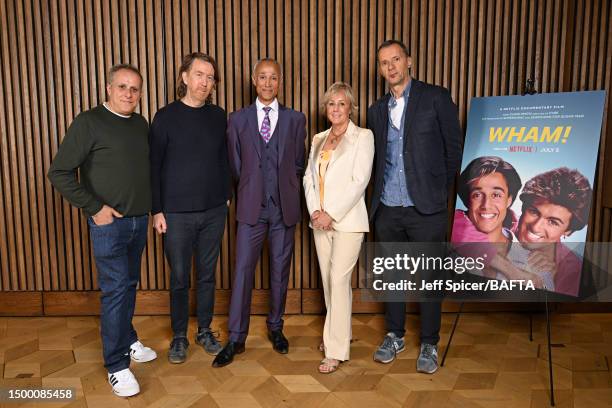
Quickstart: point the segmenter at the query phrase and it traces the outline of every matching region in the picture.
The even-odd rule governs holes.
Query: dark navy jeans
[[[401,242],[445,242],[448,219],[446,210],[432,214],[423,214],[418,212],[414,206],[406,207],[390,207],[381,203],[376,213],[374,221],[375,236],[377,241],[394,243]],[[440,338],[439,334],[441,326],[441,298],[440,301],[420,302],[420,338],[421,344],[429,344],[436,345]],[[392,332],[398,337],[404,337],[405,333],[406,307],[406,302],[385,302],[385,310],[386,332]]]
[[[92,221],[91,216],[88,220],[90,233],[98,275],[98,283],[102,293],[101,298],[101,334],[103,349],[104,364],[109,373],[114,373],[130,367],[129,346],[139,339],[132,325],[135,304],[136,288],[140,278],[141,258],[147,237],[148,215],[144,216],[117,218],[110,224],[99,226]]]
[[[170,280],[170,308],[172,329],[175,337],[185,337],[188,329],[189,309],[189,291],[193,256],[195,260],[196,272],[196,298],[198,326],[204,328],[210,327],[213,316],[215,289],[215,270],[219,255],[228,209],[225,203],[217,207],[198,212],[176,213],[165,213],[167,231],[164,238],[164,251],[171,269]]]

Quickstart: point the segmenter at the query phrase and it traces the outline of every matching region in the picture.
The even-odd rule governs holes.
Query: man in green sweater
[[[114,66],[109,70],[107,88],[108,98],[105,103],[78,115],[69,127],[50,168],[48,176],[55,189],[74,206],[81,208],[87,217],[98,275],[98,284],[102,292],[100,323],[105,367],[108,371],[108,380],[117,396],[127,397],[139,393],[140,387],[129,368],[130,359],[139,362],[151,361],[157,357],[156,352],[140,343],[131,322],[135,308],[136,287],[139,281],[141,257],[147,238],[148,216],[151,206],[148,134],[148,123],[142,116],[134,112],[140,100],[142,84],[142,77],[136,68],[123,64]],[[77,169],[81,173],[77,181]]]

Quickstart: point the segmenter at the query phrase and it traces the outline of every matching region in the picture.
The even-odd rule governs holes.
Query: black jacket
[[[416,209],[423,214],[431,214],[447,209],[448,191],[453,184],[461,163],[462,149],[462,131],[459,124],[456,105],[452,101],[449,91],[443,88],[412,79],[412,83],[404,123],[404,160],[406,183]],[[373,220],[383,192],[388,128],[388,104],[391,94],[387,94],[370,106],[367,113],[367,127],[373,131],[375,138],[374,186],[370,214],[370,219]]]

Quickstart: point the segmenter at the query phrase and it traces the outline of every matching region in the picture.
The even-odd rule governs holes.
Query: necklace
[[[332,129],[332,131],[330,131],[331,135],[330,139],[330,143],[333,145],[335,145],[342,136],[346,133],[346,128],[342,133],[338,134],[335,134]]]

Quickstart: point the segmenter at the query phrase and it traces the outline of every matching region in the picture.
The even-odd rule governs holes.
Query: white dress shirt
[[[272,108],[269,112],[270,124],[270,136],[274,133],[276,125],[278,121],[279,109],[279,104],[277,99],[275,98],[270,105],[267,105]],[[258,127],[258,131],[261,130],[262,125],[265,115],[265,111],[262,109],[266,106],[257,97],[256,102],[257,113]]]
[[[397,129],[401,129],[401,122],[402,116],[404,112],[405,102],[403,94],[400,98],[395,99],[395,105],[390,111],[390,117],[393,124]]]

